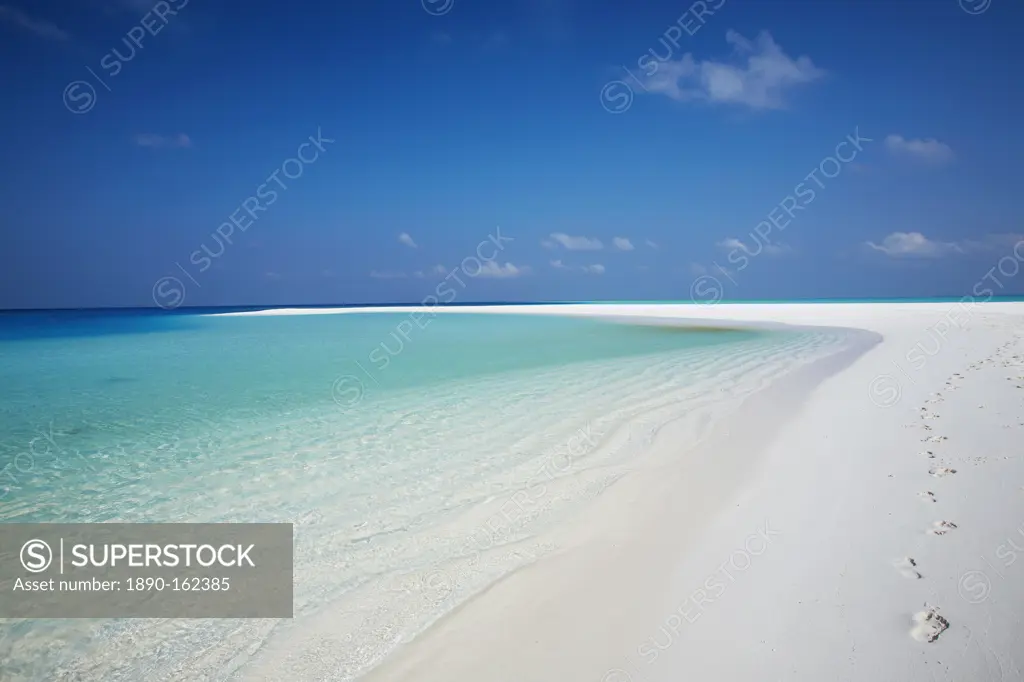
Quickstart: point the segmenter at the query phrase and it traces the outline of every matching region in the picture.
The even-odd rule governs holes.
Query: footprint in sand
[[[932,527],[927,532],[932,535],[941,536],[958,527],[954,522],[942,520],[934,522]]]
[[[909,579],[921,579],[922,577],[921,573],[916,570],[916,562],[913,558],[905,557],[894,562],[894,567],[900,571],[901,575]]]
[[[956,470],[951,468],[945,467],[935,467],[929,470],[929,474],[935,477],[942,477],[956,473]]]
[[[921,442],[939,442],[944,441],[949,439],[945,436],[931,436],[926,438]]]
[[[936,497],[934,493],[930,491],[926,491],[922,492],[918,492],[917,495],[922,501],[929,502],[935,502],[937,501]]]
[[[928,458],[934,458],[935,456],[933,452],[931,451],[923,451],[919,454]]]
[[[939,614],[937,607],[931,607],[925,604],[925,610],[914,614],[913,619],[914,624],[910,632],[911,637],[918,641],[925,642],[934,642],[949,626],[949,621]]]

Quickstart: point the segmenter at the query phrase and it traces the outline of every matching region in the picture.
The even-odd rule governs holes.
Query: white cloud
[[[735,238],[728,238],[716,244],[721,248],[731,250],[739,249],[745,252],[749,249],[739,240]]]
[[[885,144],[890,152],[897,155],[913,158],[930,163],[939,164],[951,161],[954,156],[952,149],[946,144],[934,139],[906,139],[899,135],[892,134],[886,137]]]
[[[695,276],[699,276],[707,274],[707,269],[703,264],[692,262],[687,265],[687,270],[691,275]]]
[[[561,270],[589,274],[604,274],[606,270],[604,265],[600,264],[596,264],[580,266],[572,266],[564,264],[561,260],[553,260],[550,263],[553,268]]]
[[[418,270],[413,273],[413,276],[417,278],[423,278],[430,275],[446,274],[449,271],[442,265],[436,265],[426,271]]]
[[[33,18],[16,8],[5,5],[0,5],[0,21],[6,21],[34,34],[39,37],[51,40],[63,41],[69,39],[69,34],[52,23],[45,20]]]
[[[628,238],[618,237],[613,238],[613,244],[616,249],[623,251],[630,251],[634,250],[634,246]]]
[[[767,31],[761,32],[753,43],[731,29],[726,35],[726,41],[733,47],[738,58],[735,65],[711,60],[697,61],[689,52],[677,61],[650,62],[657,69],[645,77],[644,91],[664,95],[678,101],[701,101],[745,106],[755,109],[785,109],[784,92],[793,87],[813,82],[824,77],[825,71],[815,66],[806,55],[794,60],[783,52]]]
[[[502,265],[494,261],[484,261],[479,272],[470,272],[467,268],[461,271],[468,276],[486,278],[511,278],[528,274],[531,269],[527,266],[517,266],[509,262]],[[415,270],[411,276],[418,279],[447,274],[449,270],[445,266],[438,264],[426,270]],[[375,270],[370,273],[371,277],[378,279],[404,279],[410,277],[406,273],[398,271],[379,271]]]
[[[495,278],[511,278],[521,276],[529,273],[530,269],[528,266],[517,266],[507,261],[503,266],[495,261],[485,261],[482,266],[480,272],[471,274],[472,277]],[[470,275],[468,271],[466,274]]]
[[[590,238],[583,236],[572,236],[562,233],[552,233],[549,240],[545,240],[541,243],[548,248],[557,248],[559,245],[568,250],[574,251],[585,250],[601,250],[603,246],[602,242],[595,238]]]
[[[918,232],[895,232],[886,236],[879,245],[870,241],[866,244],[872,249],[879,251],[890,257],[898,258],[905,257],[920,257],[931,258],[940,257],[954,253],[963,253],[961,247],[952,242],[939,242],[930,240]]]
[[[645,243],[649,247],[653,249],[657,249],[660,247],[656,243],[649,239],[647,239]]]
[[[402,244],[411,248],[419,248],[415,242],[411,236],[407,232],[403,232],[398,235],[398,241]]]
[[[181,133],[172,136],[168,136],[157,134],[140,134],[135,136],[135,142],[138,146],[154,148],[188,148],[192,146],[192,142],[188,135]]]
[[[739,250],[749,255],[756,256],[762,253],[773,256],[782,255],[791,252],[791,248],[783,244],[763,244],[755,238],[754,243],[759,249],[755,252],[743,242],[736,238],[730,237],[716,244],[721,248],[731,251]]]
[[[880,244],[869,241],[865,243],[869,248],[894,258],[937,258],[949,255],[958,255],[1013,248],[1024,240],[1024,235],[1012,233],[1002,233],[985,235],[980,239],[969,239],[960,241],[942,242],[929,239],[919,232],[894,232],[885,237]]]

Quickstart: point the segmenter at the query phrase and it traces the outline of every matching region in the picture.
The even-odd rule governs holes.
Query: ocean
[[[0,522],[295,522],[295,618],[291,620],[192,620],[0,621],[0,663],[6,680],[117,680],[354,679],[395,648],[508,572],[558,549],[543,541],[544,531],[574,514],[643,460],[644,447],[665,422],[726,409],[792,366],[830,354],[845,342],[835,330],[693,329],[528,315],[365,313],[300,316],[228,316],[104,311],[0,314]],[[530,507],[511,520],[503,510],[515,494]]]

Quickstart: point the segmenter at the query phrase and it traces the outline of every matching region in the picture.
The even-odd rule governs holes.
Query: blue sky
[[[987,277],[996,294],[1024,293],[1021,208],[1023,49],[1018,34],[1024,7],[1014,0],[613,2],[602,0],[383,0],[371,3],[247,3],[129,0],[0,0],[3,112],[0,240],[0,304],[2,308],[310,304],[421,301],[447,283],[442,300],[683,300],[714,295],[731,299],[962,296]]]

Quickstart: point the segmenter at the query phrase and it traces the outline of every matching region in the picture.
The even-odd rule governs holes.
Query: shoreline
[[[456,528],[477,538],[501,514],[500,526],[511,524],[513,533],[467,548],[478,553],[484,544],[483,562],[502,554],[525,552],[528,562],[517,561],[479,585],[474,579],[475,561],[459,554],[444,562],[416,567],[408,580],[403,581],[403,590],[411,586],[407,606],[412,606],[442,586],[447,604],[423,630],[390,630],[391,636],[377,641],[401,638],[398,655],[409,647],[407,635],[414,635],[411,646],[454,613],[464,613],[478,598],[491,593],[511,575],[533,570],[535,559],[557,561],[580,544],[588,542],[589,531],[580,532],[576,518],[590,519],[593,506],[622,488],[632,488],[637,502],[645,505],[647,483],[636,488],[635,472],[652,472],[654,484],[664,486],[662,470],[674,469],[671,452],[643,444],[649,428],[657,428],[657,439],[674,438],[691,443],[716,422],[718,414],[757,391],[760,384],[789,371],[789,367],[834,353],[841,344],[850,343],[848,330],[815,330],[801,334],[740,342],[732,356],[716,351],[706,370],[688,366],[685,355],[672,362],[678,367],[654,383],[679,375],[687,378],[675,391],[675,399],[661,406],[659,401],[599,417],[593,427],[601,434],[595,452],[588,452],[556,478],[536,486],[547,491],[533,495],[535,481],[522,483],[525,487],[506,487],[490,500],[458,518]],[[360,650],[368,643],[357,641],[367,633],[382,629],[373,612],[360,616],[360,608],[372,609],[369,603],[350,599],[329,605],[277,633],[233,679],[273,679],[288,671],[298,679],[352,679],[358,673],[346,665],[333,668],[330,661],[310,662],[311,648],[325,649],[324,640],[333,640],[339,650],[349,645]],[[577,507],[548,519],[551,503],[563,501],[570,491],[596,488],[601,493]],[[369,674],[384,657],[368,663],[358,674]],[[579,419],[597,417],[587,409],[580,412]],[[660,568],[668,562],[650,561],[648,566]],[[604,530],[608,524],[583,524]],[[678,414],[679,406],[686,406],[685,414]],[[539,528],[533,523],[544,516]],[[570,372],[561,380],[573,380]],[[521,491],[529,489],[529,501]]]
[[[265,475],[237,480],[270,502],[257,513],[295,521],[302,558],[295,585],[303,588],[294,620],[110,623],[81,641],[90,653],[66,661],[85,679],[133,679],[149,658],[143,647],[130,653],[101,642],[118,632],[135,634],[140,645],[175,646],[161,677],[216,677],[223,680],[446,680],[561,679],[600,682],[673,682],[685,678],[735,680],[1024,680],[1021,658],[1024,546],[1024,303],[952,304],[582,305],[380,309],[387,316],[318,325],[330,329],[371,324],[371,337],[413,330],[413,342],[445,350],[443,326],[426,326],[438,314],[536,314],[601,320],[564,349],[565,362],[495,380],[480,376],[426,395],[414,390],[362,405],[364,421],[336,411],[330,402],[276,424],[278,431],[308,436],[281,439],[307,463],[348,462],[305,481],[264,447]],[[588,360],[592,334],[630,340],[616,325],[641,326],[655,353]],[[46,636],[72,635],[77,625],[33,629],[19,646],[26,681]],[[418,433],[390,460],[386,443],[353,439],[397,429],[391,437]],[[357,462],[384,463],[377,492],[362,478],[346,478]],[[734,336],[734,344],[687,344],[692,330]],[[488,354],[518,355],[514,333],[491,348]],[[452,326],[471,345],[477,320],[468,318]],[[259,429],[232,443],[240,446],[268,435]],[[235,324],[210,325],[230,334]]]
[[[689,525],[672,513],[681,503],[658,504],[682,478],[640,472],[608,492],[636,504],[630,509],[607,501],[586,520],[593,541],[513,573],[428,629],[361,678],[372,682],[408,677],[453,680],[522,678],[660,682],[686,675],[729,680],[776,679],[799,680],[1020,679],[1021,664],[1013,660],[1014,643],[1024,639],[1018,614],[1024,604],[1023,583],[1001,574],[1024,566],[996,565],[997,554],[1024,525],[1024,462],[1014,440],[1022,427],[1019,385],[1024,385],[1024,304],[962,303],[654,305],[516,306],[438,309],[449,314],[488,312],[639,318],[685,318],[688,322],[849,328],[879,334],[883,340],[815,385],[769,440],[765,426],[737,425],[744,437],[758,442],[758,456],[745,459],[740,483],[710,517]],[[930,641],[918,641],[914,623],[933,608],[949,626]],[[630,518],[671,519],[653,532],[626,521]],[[746,552],[741,574],[720,573],[722,565]],[[982,414],[1006,422],[985,429],[974,422]],[[720,474],[723,459],[704,457],[703,465]],[[772,549],[753,555],[758,533]],[[779,409],[766,390],[759,392],[765,405]],[[996,583],[1003,590],[1002,600],[988,598]],[[309,314],[305,310],[242,314]],[[375,312],[362,307],[329,312]],[[413,307],[379,312],[424,312]],[[690,479],[696,493],[711,491]],[[958,404],[964,394],[979,405]],[[970,390],[950,394],[960,384]]]
[[[843,329],[855,339],[842,350],[798,367],[742,399],[733,411],[712,425],[703,439],[682,450],[673,444],[690,434],[678,418],[662,425],[646,454],[656,461],[629,473],[570,521],[549,532],[546,539],[561,540],[565,550],[509,573],[452,612],[357,680],[373,682],[414,678],[426,681],[492,679],[496,667],[511,679],[578,679],[604,682],[609,671],[617,670],[615,657],[606,657],[625,641],[634,640],[657,615],[667,594],[674,566],[693,544],[702,525],[712,521],[760,468],[759,453],[785,422],[793,417],[817,385],[850,365],[882,340],[876,335]],[[535,650],[529,643],[541,631],[548,642]],[[461,654],[478,650],[484,652],[469,658]],[[511,651],[504,648],[512,642],[522,642]],[[495,648],[503,650],[492,659]],[[522,607],[532,602],[538,607]]]

